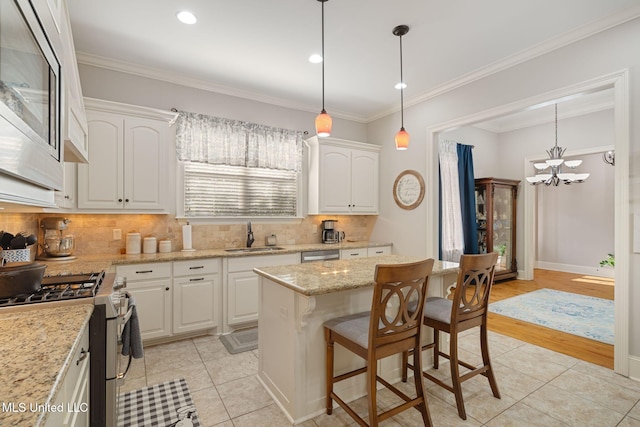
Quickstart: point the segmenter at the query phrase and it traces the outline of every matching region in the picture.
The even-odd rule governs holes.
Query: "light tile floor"
[[[512,426],[549,426],[640,427],[640,383],[623,377],[608,369],[495,333],[490,333],[490,352],[502,398],[497,399],[492,396],[486,377],[478,376],[463,384],[467,421],[458,418],[453,394],[425,380],[430,413],[435,426],[503,427]],[[257,350],[230,356],[217,336],[204,336],[146,348],[144,359],[134,360],[122,392],[183,377],[187,381],[203,427],[286,426],[291,425],[263,388],[256,378],[259,354]],[[336,409],[331,416],[323,414],[301,424],[302,427],[330,427],[358,425],[341,409]],[[460,358],[475,364],[480,358],[477,333],[460,336]],[[423,424],[418,411],[408,410],[384,422],[383,426],[415,426]],[[398,402],[394,394],[385,391],[379,394],[379,405],[383,410]],[[356,411],[363,417],[367,412],[366,398],[355,402]],[[448,377],[448,363],[442,363],[436,375]],[[410,395],[412,385],[410,381],[400,385]]]

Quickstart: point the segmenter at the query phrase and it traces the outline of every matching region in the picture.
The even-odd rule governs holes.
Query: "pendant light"
[[[324,45],[324,3],[329,0],[316,0],[322,3],[322,53],[321,51],[322,59],[322,109],[320,114],[316,117],[315,121],[316,133],[318,137],[326,137],[330,136],[332,125],[332,119],[330,115],[326,113],[324,102],[325,95],[324,80],[324,66],[325,62]]]
[[[403,78],[403,72],[402,37],[408,33],[409,29],[408,25],[399,25],[394,28],[392,32],[395,35],[399,37],[400,43],[400,80],[401,102],[401,127],[395,137],[396,150],[405,150],[408,148],[410,136],[406,131],[404,127],[403,106],[403,93],[405,85]]]

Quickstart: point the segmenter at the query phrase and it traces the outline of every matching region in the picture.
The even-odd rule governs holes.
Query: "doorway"
[[[554,103],[563,98],[578,96],[611,88],[614,94],[614,117],[615,135],[614,148],[619,159],[629,159],[628,71],[616,73],[495,108],[452,120],[427,129],[426,171],[431,171],[432,176],[427,180],[431,194],[438,194],[437,142],[440,133],[462,126],[470,125],[516,112]],[[629,188],[629,166],[627,160],[616,163],[614,196],[615,204],[615,252],[616,256],[615,283],[615,319],[614,371],[625,376],[629,376],[629,344],[628,340],[629,320],[629,309],[627,305],[629,290],[629,255],[628,250],[630,243],[628,186]],[[535,194],[533,186],[523,185],[524,207],[523,211],[524,241],[523,261],[520,276],[531,281],[536,260],[535,247]],[[432,238],[438,234],[438,204],[434,203],[428,208],[426,218],[429,247],[428,251],[429,255],[438,253],[437,240]],[[529,170],[530,159],[523,158],[523,166]]]

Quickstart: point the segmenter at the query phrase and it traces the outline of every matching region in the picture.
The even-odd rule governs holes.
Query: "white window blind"
[[[190,162],[184,162],[184,217],[297,217],[298,206],[297,202],[299,174],[294,171],[207,164]]]

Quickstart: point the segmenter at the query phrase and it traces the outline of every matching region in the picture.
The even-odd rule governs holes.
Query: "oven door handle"
[[[122,318],[121,319],[120,323],[124,328],[124,325],[128,322],[131,317],[133,309],[133,306],[130,306],[127,311],[127,312],[121,315],[118,316]]]
[[[128,358],[128,360],[127,367],[123,373],[118,373],[116,376],[117,385],[119,386],[123,384],[124,384],[125,379],[130,368],[132,360],[132,356],[131,351]]]

